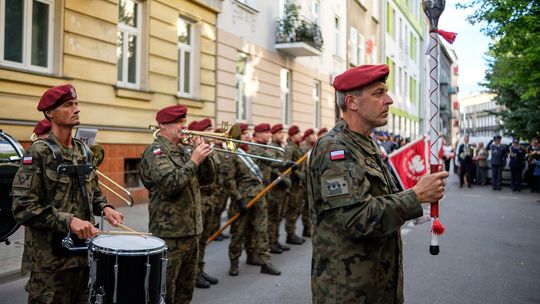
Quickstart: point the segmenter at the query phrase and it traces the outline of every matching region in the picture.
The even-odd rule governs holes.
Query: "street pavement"
[[[459,189],[457,179],[452,173],[445,196],[440,205],[441,221],[446,227],[446,232],[440,239],[440,255],[432,256],[428,253],[430,239],[429,224],[415,226],[409,222],[402,227],[404,246],[405,302],[415,304],[496,303],[540,303],[540,203],[536,202],[540,195],[530,193],[527,188],[522,192],[512,192],[506,187],[501,191],[493,192],[489,186]],[[292,250],[283,254],[273,256],[273,264],[283,271],[281,276],[262,275],[258,267],[246,265],[244,255],[241,260],[239,277],[230,277],[227,273],[229,265],[227,253],[228,241],[214,242],[207,247],[206,271],[220,280],[219,284],[207,289],[196,289],[192,303],[311,303],[310,277],[311,243],[309,239],[304,245],[298,246],[291,245]],[[27,279],[7,270],[20,267],[20,254],[23,234],[20,229],[11,239],[12,245],[0,244],[0,303],[11,304],[26,303],[25,283]],[[121,209],[126,215],[125,223],[138,230],[147,231],[147,208],[145,204]]]

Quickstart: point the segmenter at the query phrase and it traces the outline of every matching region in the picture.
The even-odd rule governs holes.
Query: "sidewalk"
[[[0,284],[14,280],[21,277],[20,272],[24,241],[24,227],[21,226],[14,234],[9,237],[11,244],[0,243]],[[146,232],[148,229],[148,213],[147,204],[139,204],[132,207],[117,207],[117,209],[125,215],[124,224],[138,231]],[[104,228],[110,229],[108,223],[106,223]],[[99,221],[99,216],[95,219]]]

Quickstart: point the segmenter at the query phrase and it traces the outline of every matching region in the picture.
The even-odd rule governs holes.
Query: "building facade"
[[[39,1],[24,0],[20,1],[0,1],[0,103],[2,110],[0,117],[0,127],[27,146],[34,124],[44,116],[35,109],[40,97],[47,88],[70,82],[76,87],[81,111],[81,127],[98,129],[96,141],[105,147],[105,159],[99,170],[130,190],[137,201],[146,201],[147,195],[138,178],[138,168],[142,151],[153,140],[147,125],[154,124],[156,111],[167,105],[184,104],[189,106],[189,119],[215,116],[216,66],[216,20],[222,4],[222,0],[162,0],[148,1],[126,0],[45,0]]]
[[[501,135],[500,126],[503,124],[497,116],[497,114],[500,108],[493,99],[495,97],[491,94],[483,93],[478,93],[462,98],[461,103],[462,110],[461,127],[461,134],[467,134],[471,136],[493,136],[497,134]]]
[[[383,59],[389,65],[390,73],[387,83],[390,95],[393,99],[394,103],[390,109],[388,125],[381,129],[406,137],[414,138],[426,130],[421,130],[422,120],[422,110],[425,104],[425,98],[423,82],[426,76],[425,69],[424,40],[426,29],[426,24],[420,1],[387,0],[382,3],[383,17],[382,25],[384,29],[382,33],[384,46]]]
[[[322,1],[318,0],[286,1],[274,1],[226,0],[223,4],[223,12],[218,19],[217,96],[217,121],[226,121],[231,122],[242,121],[251,124],[266,122],[271,124],[282,123],[287,127],[294,124],[299,125],[301,129],[334,126],[334,91],[331,85],[332,73],[344,70],[346,53],[345,40],[336,35],[345,31],[345,1]],[[321,14],[322,11],[334,13]],[[340,56],[332,56],[337,52]]]

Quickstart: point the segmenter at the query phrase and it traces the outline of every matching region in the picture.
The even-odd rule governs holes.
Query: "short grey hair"
[[[363,90],[362,88],[358,88],[353,90],[347,91],[340,91],[336,90],[336,103],[339,108],[344,112],[346,111],[345,100],[346,95],[351,95],[359,97],[362,95]]]

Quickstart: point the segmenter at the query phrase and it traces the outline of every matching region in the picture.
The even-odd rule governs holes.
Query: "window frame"
[[[54,45],[54,37],[55,33],[54,22],[54,17],[55,9],[53,0],[24,0],[23,17],[24,18],[23,27],[22,62],[20,63],[4,59],[5,43],[4,45],[5,33],[5,20],[6,4],[5,0],[0,0],[0,25],[2,25],[4,30],[0,31],[0,66],[2,66],[30,71],[32,72],[49,73],[53,73]],[[32,56],[32,23],[33,3],[34,1],[42,3],[49,6],[48,22],[47,67],[36,66],[31,64]]]
[[[187,98],[194,98],[195,95],[194,90],[195,88],[194,83],[195,51],[195,27],[196,23],[180,15],[178,19],[182,19],[185,23],[190,24],[189,31],[190,31],[189,35],[190,39],[189,44],[185,44],[177,41],[178,57],[178,79],[177,96]],[[189,62],[190,66],[189,73],[189,91],[187,94],[184,87],[185,67],[184,69],[185,57],[186,52],[190,53],[190,58]],[[182,64],[183,69],[180,69],[180,64]],[[177,33],[177,40],[178,38],[178,31]]]
[[[292,92],[291,88],[292,84],[291,74],[291,70],[286,68],[281,68],[280,75],[280,94],[282,113],[281,113],[283,125],[288,126],[292,123],[292,107],[291,103],[292,99],[291,92]],[[284,75],[288,76],[284,79]]]
[[[357,49],[358,55],[357,53],[358,61],[358,65],[362,65],[366,63],[365,56],[366,58],[366,40],[364,36],[364,35],[359,32],[358,35],[357,42],[358,40],[358,45]]]
[[[335,15],[334,20],[334,39],[335,37],[334,46],[334,53],[337,57],[341,57],[341,46],[340,48],[341,40],[341,29],[340,31],[341,25],[341,18],[337,15]]]
[[[137,3],[137,19],[136,21],[137,27],[135,28],[119,21],[117,27],[119,34],[120,32],[124,33],[122,44],[122,81],[119,80],[119,75],[117,75],[117,86],[120,87],[134,89],[140,89],[141,81],[141,53],[142,49],[141,45],[142,35],[142,2],[137,0],[128,0]],[[128,81],[129,72],[128,67],[128,57],[126,56],[128,49],[129,43],[128,39],[129,35],[133,35],[137,37],[136,50],[136,55],[135,80],[135,84]]]
[[[359,44],[358,43],[359,34],[356,28],[352,26],[350,28],[350,34],[349,40],[350,38],[351,51],[351,55],[350,62],[355,66],[359,65],[358,54],[359,54],[358,49]]]
[[[239,58],[245,59],[245,68],[243,74],[236,71],[235,75],[236,83],[236,92],[235,99],[236,117],[237,121],[249,121],[250,114],[250,110],[249,95],[247,92],[248,88],[248,83],[249,79],[246,77],[246,73],[247,66],[249,62],[249,57],[246,53],[238,52],[236,64],[238,64]],[[245,97],[245,109],[243,106],[243,101]]]
[[[313,91],[312,93],[313,103],[314,111],[313,109],[314,117],[313,124],[315,128],[320,128],[321,124],[321,81],[314,79],[313,84]]]

